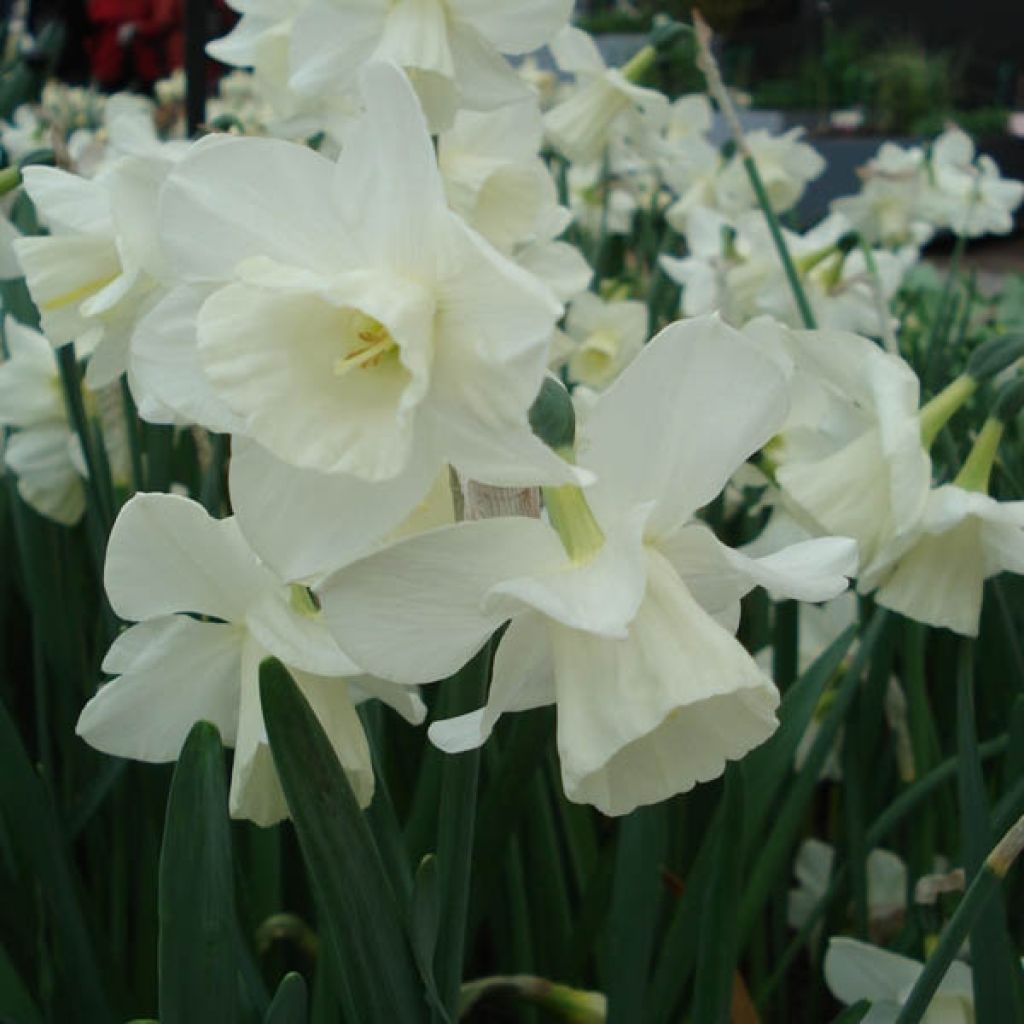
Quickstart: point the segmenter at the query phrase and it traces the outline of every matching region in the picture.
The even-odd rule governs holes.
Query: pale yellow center
[[[367,370],[378,366],[386,360],[397,358],[398,352],[398,345],[386,327],[378,321],[362,313],[357,313],[350,329],[351,335],[350,343],[352,347],[345,355],[336,360],[333,371],[336,376],[342,377],[356,370]]]

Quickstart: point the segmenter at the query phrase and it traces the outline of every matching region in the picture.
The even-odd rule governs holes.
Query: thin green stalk
[[[121,384],[122,402],[126,433],[128,437],[133,489],[136,493],[145,489],[145,477],[142,452],[139,433],[140,426],[136,406],[128,385],[126,377],[121,377]]]
[[[817,322],[782,232],[781,224],[771,202],[747,142],[739,119],[711,49],[711,30],[698,11],[694,9],[693,18],[698,50],[698,65],[704,74],[709,92],[720,108],[733,136],[739,154],[758,203],[766,219],[771,235],[805,329],[817,329]]]
[[[101,466],[94,445],[94,437],[85,409],[81,387],[81,376],[73,344],[68,344],[57,350],[58,366],[69,418],[81,446],[89,477],[88,485],[105,534],[109,533],[113,520],[113,509],[108,496],[110,487],[104,488],[101,476]]]
[[[961,850],[968,879],[974,879],[983,868],[985,855],[991,841],[991,828],[988,804],[978,751],[974,704],[974,642],[966,638],[960,644],[957,669],[957,734],[959,759],[958,788],[961,829]],[[994,901],[979,910],[970,930],[971,945],[974,956],[973,981],[975,1008],[979,1024],[996,1024],[1005,1020],[1016,1019],[1016,993],[1010,967],[1014,960],[1001,901]]]
[[[920,1024],[951,964],[965,940],[996,893],[1024,845],[1024,816],[1003,837],[988,856],[972,882],[953,916],[946,926],[933,952],[913,987],[896,1020],[896,1024]]]
[[[865,845],[868,850],[878,847],[895,828],[920,804],[937,789],[955,778],[959,767],[959,757],[948,759],[910,786],[880,814],[866,833]],[[834,872],[827,888],[811,911],[806,922],[778,959],[772,975],[755,994],[755,1001],[760,1007],[787,975],[796,956],[811,937],[818,923],[842,892],[846,883],[848,871],[846,865],[840,865]],[[986,760],[1003,754],[1007,748],[1009,737],[1005,734],[978,745],[979,758]]]

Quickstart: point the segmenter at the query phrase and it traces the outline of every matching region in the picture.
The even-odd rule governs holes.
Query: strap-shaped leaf
[[[260,689],[265,723],[274,760],[297,833],[321,919],[331,939],[324,947],[335,960],[338,986],[347,992],[362,1024],[425,1021],[426,1003],[393,889],[368,826],[344,772],[321,725],[284,666],[270,658],[260,668]]]
[[[159,995],[161,1024],[191,1024],[207,1020],[232,1024],[239,1019],[233,869],[223,750],[216,726],[201,721],[192,728],[176,767],[169,795],[159,874]]]
[[[107,1002],[94,952],[94,945],[83,915],[74,871],[50,794],[34,770],[15,727],[5,708],[0,702],[0,812],[6,820],[20,860],[31,869],[50,910],[54,938],[60,953],[62,968],[60,982],[75,999],[84,1019],[101,1023],[113,1019]]]
[[[729,1024],[731,1017],[732,991],[738,953],[737,917],[743,880],[744,773],[738,765],[732,765],[727,772],[721,813],[718,819],[717,854],[702,912],[694,1001],[694,1018],[708,1024]]]
[[[306,984],[302,976],[296,973],[290,973],[281,982],[265,1017],[265,1024],[307,1024],[308,1016],[308,994]]]

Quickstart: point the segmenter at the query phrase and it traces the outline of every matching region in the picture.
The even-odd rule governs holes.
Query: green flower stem
[[[959,949],[1004,879],[1024,846],[1024,816],[1010,828],[989,854],[946,927],[901,1010],[895,1024],[918,1024],[922,1019]]]
[[[8,167],[0,171],[0,196],[4,196],[18,187],[21,183],[22,179],[19,167]]]
[[[864,844],[869,851],[880,845],[886,838],[916,807],[937,790],[956,777],[959,765],[959,757],[953,757],[944,761],[906,789],[879,816],[867,831]],[[840,895],[847,881],[848,870],[846,865],[839,865],[833,874],[826,890],[812,909],[807,920],[776,962],[772,975],[755,993],[755,1005],[762,1006],[787,976],[796,957],[812,936],[818,923]],[[1005,753],[1009,737],[1005,734],[982,743],[978,747],[979,756],[983,761]]]
[[[95,436],[90,428],[90,423],[86,413],[81,387],[81,377],[73,344],[67,344],[57,351],[58,364],[69,420],[79,439],[89,477],[89,489],[93,496],[94,504],[106,537],[115,518],[109,476],[104,480],[103,468],[94,445]]]
[[[966,490],[987,493],[992,469],[1005,428],[1004,423],[998,419],[990,418],[986,422],[972,447],[967,459],[954,481],[956,485]]]
[[[740,121],[711,50],[711,30],[698,11],[694,10],[693,17],[698,48],[698,65],[705,75],[709,93],[718,104],[734,138],[745,169],[760,207],[764,215],[804,326],[808,329],[816,329],[818,325],[782,232],[781,225],[771,203],[754,159],[748,147]]]
[[[922,443],[926,449],[930,449],[942,429],[949,420],[977,390],[978,381],[969,375],[964,374],[953,381],[921,408],[919,415]]]

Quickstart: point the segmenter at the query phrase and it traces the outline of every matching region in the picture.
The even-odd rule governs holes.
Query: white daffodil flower
[[[873,1004],[862,1024],[895,1024],[901,1008],[923,969],[923,963],[847,937],[832,937],[830,941],[824,964],[825,980],[830,990],[839,1001],[849,1006],[866,999]],[[922,1019],[922,1024],[974,1024],[975,1020],[971,971],[964,963],[953,961]]]
[[[888,850],[874,849],[868,855],[866,861],[869,918],[873,929],[888,930],[905,911],[907,904],[908,870],[900,857]],[[835,851],[831,845],[813,837],[805,840],[800,846],[794,864],[794,874],[798,885],[788,893],[787,922],[792,929],[800,929],[809,919],[812,912],[826,892],[832,875]]]
[[[648,325],[647,307],[644,303],[630,300],[606,301],[587,291],[570,303],[565,329],[572,346],[566,358],[569,374],[572,380],[594,389],[602,389],[611,384],[641,350],[647,337]]]
[[[27,167],[24,173],[25,188],[51,233],[47,236],[18,239],[13,245],[40,315],[44,331],[56,347],[77,339],[81,351],[90,353],[87,374],[88,386],[97,388],[115,381],[128,367],[130,342],[138,321],[162,294],[168,271],[157,231],[157,201],[161,183],[184,150],[182,144],[160,144],[152,127],[141,123],[137,112],[124,111],[124,116],[111,120],[111,145],[129,154],[104,165],[92,180],[49,167]]]
[[[932,490],[916,535],[889,555],[887,563],[879,566],[874,576],[881,581],[875,596],[877,602],[914,620],[971,637],[978,636],[985,580],[1004,572],[1024,573],[1024,501],[1000,502],[987,495],[951,484]]]
[[[353,92],[362,66],[371,61],[387,61],[405,69],[417,92],[433,134],[449,129],[459,108],[488,111],[530,97],[530,90],[501,54],[520,55],[539,49],[568,23],[573,0],[358,0],[313,0],[297,14],[291,36],[292,87],[301,92],[317,95]]]
[[[530,99],[486,114],[473,111],[460,111],[453,127],[439,138],[438,161],[449,201],[453,209],[470,225],[501,251],[508,252],[518,243],[536,236],[539,228],[558,204],[556,187],[546,166],[539,156],[543,135],[541,115],[534,100]]]
[[[796,366],[795,386],[801,399],[794,404],[794,413],[770,451],[778,465],[776,477],[786,495],[825,532],[854,537],[860,550],[861,586],[867,588],[876,563],[886,549],[913,533],[923,513],[930,484],[931,462],[921,440],[918,404],[920,385],[915,373],[904,361],[856,335],[827,331],[794,331],[785,336],[786,350]]]
[[[3,327],[9,356],[0,365],[0,427],[14,428],[5,448],[3,459],[6,465],[18,478],[18,491],[25,502],[42,515],[64,525],[73,525],[81,519],[85,509],[84,485],[72,455],[73,435],[68,422],[55,355],[49,342],[43,335],[8,316]]]
[[[627,183],[613,171],[611,161],[607,169],[601,161],[587,164],[575,164],[570,167],[568,174],[569,195],[573,220],[591,236],[598,239],[602,234],[628,236],[632,233],[635,216],[639,208],[639,202]]]
[[[110,535],[104,581],[113,610],[124,619],[137,622],[117,638],[105,657],[102,670],[118,677],[101,687],[82,712],[76,731],[91,745],[107,753],[148,762],[175,761],[193,724],[204,719],[217,725],[225,744],[236,749],[230,792],[231,814],[270,826],[288,815],[263,724],[258,682],[260,662],[273,655],[286,665],[323,725],[362,806],[372,799],[373,774],[367,742],[354,704],[369,696],[385,701],[414,724],[426,713],[414,689],[390,686],[364,676],[328,635],[317,607],[306,589],[285,585],[261,563],[248,546],[233,519],[214,520],[195,502],[171,494],[140,494],[125,504]]]
[[[921,192],[920,208],[927,217],[940,226],[947,227],[956,234],[971,238],[991,234],[1008,234],[1014,227],[1014,213],[1024,199],[1024,183],[1002,177],[996,164],[987,156],[976,156],[974,144],[968,135],[959,129],[954,128],[942,133],[932,146],[928,187]]]
[[[775,434],[785,415],[786,377],[754,345],[713,317],[673,325],[652,342],[587,414],[579,444],[579,461],[600,478],[586,495],[572,487],[544,491],[550,520],[496,519],[456,525],[401,542],[340,571],[322,587],[325,619],[333,633],[376,673],[398,681],[442,679],[458,669],[504,621],[512,619],[498,649],[487,707],[432,727],[432,741],[452,753],[483,744],[501,713],[554,703],[558,710],[558,746],[566,795],[615,815],[658,801],[714,777],[774,732],[778,693],[735,638],[741,596],[757,585],[801,599],[824,600],[842,591],[854,563],[854,542],[836,538],[811,541],[756,561],[726,547],[692,516],[719,493],[737,466]]]
[[[214,59],[235,68],[252,68],[251,80],[245,81],[229,76],[220,83],[218,98],[207,110],[210,119],[225,113],[235,116],[245,125],[262,125],[275,136],[301,142],[323,132],[330,148],[336,152],[346,129],[358,112],[351,96],[334,92],[309,96],[292,89],[290,59],[291,39],[296,17],[310,4],[308,0],[231,0],[229,5],[242,16],[227,35],[208,44],[207,51]]]
[[[669,102],[660,92],[638,86],[629,79],[630,67],[609,69],[592,38],[580,29],[567,27],[549,44],[559,68],[576,76],[576,87],[569,97],[544,115],[545,130],[551,143],[572,162],[586,164],[599,162],[604,154],[617,124],[622,121],[630,122],[635,135],[658,131],[668,116]],[[638,59],[645,57],[643,51]]]
[[[746,143],[755,161],[773,209],[778,213],[787,211],[798,203],[809,183],[821,175],[825,168],[825,161],[814,148],[801,140],[805,130],[798,127],[780,135],[774,135],[766,131],[752,131],[746,135]],[[757,207],[758,202],[741,157],[737,152],[721,169],[713,184],[717,208],[728,214],[736,214]]]
[[[906,245],[921,246],[934,234],[934,226],[921,214],[920,201],[923,190],[927,187],[925,154],[919,146],[906,149],[887,141],[859,172],[864,184],[857,195],[838,198],[832,202],[831,209],[845,217],[868,243],[897,248]]]
[[[348,509],[331,532],[342,548],[288,528],[259,553],[290,578],[302,578],[339,565],[396,527],[426,493],[444,463],[451,463],[466,477],[500,485],[571,481],[573,471],[531,434],[526,417],[545,374],[548,344],[563,307],[543,284],[496,251],[449,209],[427,129],[415,96],[400,69],[379,62],[363,69],[367,111],[336,164],[306,148],[277,140],[216,138],[198,145],[169,177],[161,201],[161,233],[185,283],[148,317],[133,353],[137,379],[163,403],[209,427],[225,424],[255,442],[249,460],[263,459],[251,493],[235,479],[233,497],[242,519],[276,520],[300,522],[311,505]],[[282,555],[278,548],[305,544],[307,555]]]

